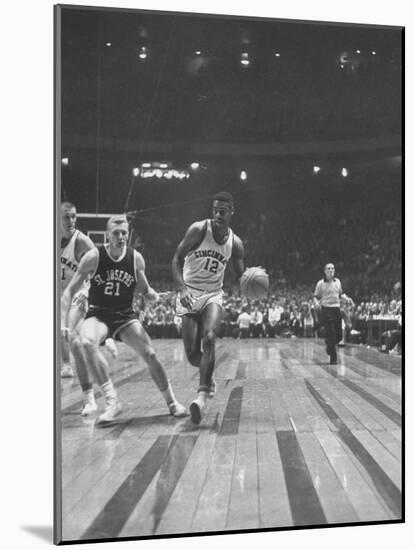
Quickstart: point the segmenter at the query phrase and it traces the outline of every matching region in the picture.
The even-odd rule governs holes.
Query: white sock
[[[197,396],[198,401],[202,403],[204,405],[206,405],[207,400],[208,396],[208,392],[207,392],[203,390],[202,391],[198,391]]]
[[[117,396],[116,390],[115,390],[112,382],[110,378],[108,381],[101,386],[103,392],[106,399],[115,399]]]
[[[170,405],[171,403],[176,401],[170,381],[168,381],[168,385],[166,390],[161,391],[162,394],[167,404]]]
[[[93,389],[89,389],[89,390],[84,391],[85,400],[91,402],[95,401],[95,398]]]

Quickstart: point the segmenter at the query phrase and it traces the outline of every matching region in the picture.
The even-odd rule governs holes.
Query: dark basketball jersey
[[[104,308],[113,311],[118,311],[131,309],[136,281],[134,262],[134,249],[127,247],[125,253],[118,261],[111,258],[105,246],[98,247],[99,255],[98,265],[95,274],[91,279],[88,299],[90,307]]]

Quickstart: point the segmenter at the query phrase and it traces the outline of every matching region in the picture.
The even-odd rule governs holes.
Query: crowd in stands
[[[277,337],[296,338],[323,337],[324,333],[320,321],[320,311],[313,302],[313,288],[305,285],[290,287],[286,285],[274,286],[267,297],[261,300],[251,301],[244,297],[236,290],[225,292],[223,314],[219,336],[235,338],[273,338]],[[369,321],[378,321],[381,328],[383,323],[391,322],[401,326],[402,304],[400,282],[393,286],[389,295],[381,294],[373,294],[365,301],[357,302],[353,305],[343,304],[341,309],[343,318],[343,343],[350,342],[362,344],[380,345],[382,330],[377,334],[375,342],[369,332]],[[170,294],[155,304],[147,303],[139,296],[135,304],[137,313],[144,326],[152,338],[178,338],[181,334],[181,318],[175,315],[175,295]]]
[[[399,280],[401,267],[401,233],[399,193],[392,187],[385,187],[380,194],[372,186],[365,186],[357,193],[355,188],[324,189],[325,201],[316,200],[309,189],[300,188],[299,196],[286,201],[282,198],[275,203],[283,205],[279,211],[258,215],[256,220],[251,222],[248,231],[241,231],[247,255],[252,265],[263,265],[275,277],[281,278],[281,272],[289,282],[308,282],[317,278],[328,258],[335,263],[337,271],[347,283],[350,290],[360,295],[368,294],[375,289],[387,292],[391,279]]]

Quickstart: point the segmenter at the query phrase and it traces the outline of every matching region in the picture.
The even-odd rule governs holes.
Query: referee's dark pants
[[[326,349],[331,361],[337,361],[336,345],[342,340],[342,319],[339,307],[322,307],[321,313],[323,326],[324,326],[325,334]]]

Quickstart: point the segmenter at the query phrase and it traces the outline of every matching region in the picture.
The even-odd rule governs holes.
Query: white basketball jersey
[[[75,257],[75,244],[80,231],[76,229],[68,243],[61,251],[61,290],[63,291],[67,286],[76,272],[78,268],[79,264]]]
[[[183,270],[183,279],[187,286],[205,292],[211,292],[220,291],[222,288],[225,270],[229,260],[232,255],[233,241],[234,239],[232,230],[229,228],[229,235],[225,243],[219,245],[213,237],[211,220],[206,220],[206,233],[201,243],[196,249],[189,252],[185,258]]]

